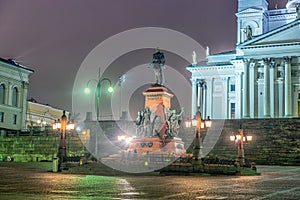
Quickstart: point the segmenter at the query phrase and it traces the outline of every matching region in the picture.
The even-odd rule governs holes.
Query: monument
[[[184,146],[184,144],[181,139],[177,137],[179,132],[181,117],[183,113],[183,107],[178,114],[174,109],[171,108],[171,98],[174,96],[168,88],[164,86],[164,80],[165,58],[163,53],[157,48],[156,51],[153,55],[152,61],[149,66],[153,68],[156,82],[149,87],[143,94],[145,97],[145,104],[144,109],[138,112],[138,116],[136,121],[137,129],[137,137],[131,144],[127,150],[139,153],[145,153],[168,154],[179,156],[186,153]]]
[[[171,107],[171,100],[174,95],[172,93],[164,84],[164,80],[165,58],[163,53],[157,48],[155,53],[153,55],[152,61],[148,66],[154,70],[155,83],[150,86],[143,94],[145,98],[144,108],[138,112],[136,122],[136,131],[135,135],[121,151],[119,156],[115,155],[101,160],[105,162],[112,162],[118,158],[124,161],[136,164],[141,161],[143,164],[148,163],[150,156],[151,160],[163,167],[166,165],[165,160],[172,162],[176,160],[177,158],[186,154],[184,143],[178,136],[182,114],[183,114],[183,108],[178,112]]]

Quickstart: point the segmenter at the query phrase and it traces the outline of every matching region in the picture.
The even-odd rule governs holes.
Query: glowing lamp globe
[[[90,94],[90,88],[86,87],[84,90],[84,91],[86,94]]]
[[[114,91],[113,87],[110,86],[108,89],[108,92],[111,93]]]

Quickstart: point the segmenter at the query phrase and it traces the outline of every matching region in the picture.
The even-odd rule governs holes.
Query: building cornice
[[[273,44],[275,43],[270,44],[254,45],[250,46],[252,45],[240,47],[240,49],[244,50],[245,49],[251,49],[266,48],[282,47],[291,46],[300,46],[300,40],[299,42],[287,43],[281,43]]]

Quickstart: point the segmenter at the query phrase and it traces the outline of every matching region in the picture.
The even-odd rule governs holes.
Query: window
[[[235,117],[235,103],[231,103],[231,113],[230,111],[231,115],[231,119],[234,119]]]
[[[4,104],[5,100],[5,88],[4,84],[0,84],[0,104]]]
[[[17,124],[17,115],[13,115],[13,124]]]
[[[231,84],[230,87],[230,91],[233,92],[235,91],[235,84]]]
[[[0,112],[0,122],[4,122],[4,113],[2,112]]]
[[[18,106],[18,90],[15,86],[13,89],[12,98],[12,106],[18,107],[16,106]]]

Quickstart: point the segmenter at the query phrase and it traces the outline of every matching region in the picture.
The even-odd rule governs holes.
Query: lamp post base
[[[197,159],[193,158],[192,163],[193,168],[193,172],[204,172],[204,169],[202,164],[202,160],[201,159]]]

